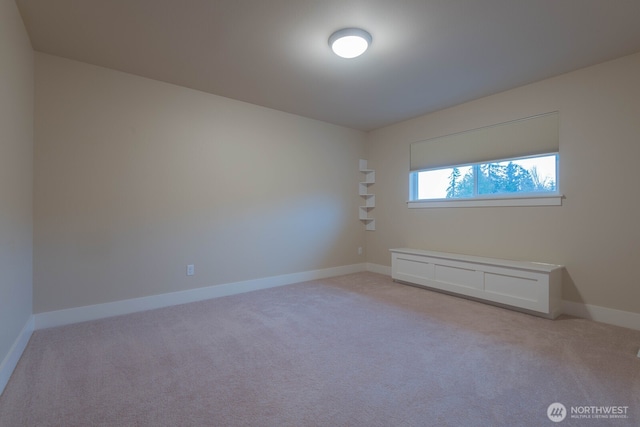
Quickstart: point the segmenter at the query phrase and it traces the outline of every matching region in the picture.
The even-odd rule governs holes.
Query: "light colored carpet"
[[[5,391],[0,398],[0,426],[28,426],[542,426],[546,425],[611,426],[640,425],[640,360],[635,356],[640,344],[640,332],[578,319],[563,318],[553,321],[392,282],[388,277],[371,273],[361,273],[35,332]],[[547,407],[555,401],[570,406],[629,406],[627,419],[570,419],[554,424],[547,418]]]

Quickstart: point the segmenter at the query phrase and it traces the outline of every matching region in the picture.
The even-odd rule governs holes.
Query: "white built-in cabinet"
[[[392,279],[398,281],[470,297],[549,318],[556,318],[561,311],[563,265],[507,260],[406,248],[390,249],[392,256]]]
[[[375,171],[368,168],[367,160],[359,159],[359,170],[363,179],[359,184],[359,194],[363,201],[363,203],[359,208],[359,219],[364,224],[366,229],[371,231],[375,230],[375,221],[371,216],[371,211],[375,206],[375,195],[370,193],[370,186],[375,183]]]

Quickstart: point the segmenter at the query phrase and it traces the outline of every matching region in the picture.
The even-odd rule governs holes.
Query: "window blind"
[[[410,167],[411,171],[437,168],[474,163],[478,163],[511,158],[558,152],[559,148],[559,117],[558,112],[553,112],[480,128],[413,143],[410,148]]]

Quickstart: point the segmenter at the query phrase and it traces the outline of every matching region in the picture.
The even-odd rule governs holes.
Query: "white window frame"
[[[497,207],[520,206],[560,206],[564,197],[560,192],[559,173],[559,153],[547,153],[534,156],[516,157],[508,159],[500,159],[470,164],[451,165],[444,168],[449,168],[470,166],[474,167],[474,183],[476,195],[472,197],[460,198],[417,199],[418,189],[418,173],[434,169],[428,169],[415,171],[411,171],[409,175],[409,200],[407,204],[409,208],[439,208],[472,207]],[[482,164],[502,162],[534,157],[541,157],[548,155],[556,155],[556,191],[552,192],[518,193],[505,193],[489,195],[477,195],[477,186],[478,182],[477,167]]]

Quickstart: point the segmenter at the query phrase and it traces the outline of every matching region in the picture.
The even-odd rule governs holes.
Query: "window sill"
[[[469,199],[447,199],[421,200],[411,201],[407,202],[409,208],[448,208],[471,207],[497,207],[530,206],[561,206],[564,196],[560,194],[552,194],[554,195],[497,197],[475,198]]]

